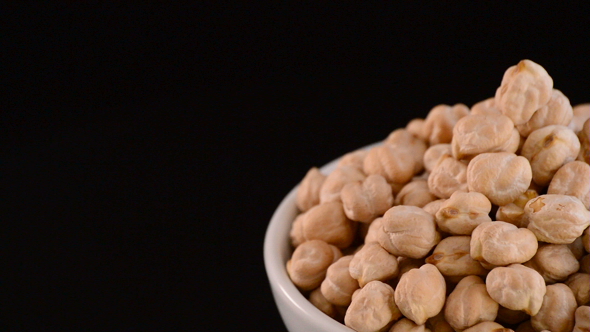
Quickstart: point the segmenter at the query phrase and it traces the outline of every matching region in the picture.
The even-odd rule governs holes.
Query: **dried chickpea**
[[[560,91],[556,89],[553,89],[549,102],[536,111],[530,119],[526,123],[516,126],[517,129],[521,136],[526,137],[535,130],[551,125],[559,125],[568,126],[573,116],[572,106],[571,105],[568,98]]]
[[[574,273],[568,277],[565,283],[572,291],[575,297],[578,306],[585,305],[590,302],[590,274],[586,273]]]
[[[438,199],[436,200],[431,202],[422,207],[425,211],[433,215],[435,215],[441,207],[446,200],[447,199]]]
[[[422,209],[414,206],[394,206],[384,214],[382,223],[381,232],[379,232],[378,239],[379,244],[389,252],[396,256],[403,256],[417,259],[425,257],[428,253],[440,240],[440,234],[437,232],[433,216]]]
[[[459,119],[469,114],[469,108],[463,104],[456,104],[452,106],[442,104],[436,106],[430,110],[425,120],[424,127],[425,136],[427,136],[429,144],[432,145],[443,143],[451,143],[452,135],[453,128]]]
[[[580,267],[579,272],[586,273],[590,274],[590,254],[585,254],[579,261]]]
[[[397,286],[395,293],[395,301],[398,307],[404,316],[418,325],[423,325],[427,319],[436,315],[442,310],[445,302],[445,296],[446,286],[444,278],[433,264],[425,264],[418,269],[413,269],[402,275]]]
[[[384,177],[389,183],[405,183],[411,180],[415,173],[416,168],[417,168],[415,156],[413,154],[413,150],[398,146],[393,146],[389,144],[385,144],[371,148],[364,160],[363,167],[364,172],[368,175],[374,174],[378,174]]]
[[[508,328],[505,328],[501,325],[495,322],[484,321],[465,330],[462,332],[508,332],[512,331],[513,332],[514,331]]]
[[[381,331],[390,326],[391,323],[397,320],[401,317],[401,313],[394,300],[394,290],[391,286],[379,281],[370,281],[354,295],[351,303],[346,312],[344,320],[345,325],[359,332],[368,332]]]
[[[548,330],[552,332],[567,332],[572,331],[574,324],[576,306],[576,300],[570,288],[563,284],[560,283],[546,286],[546,291],[541,308],[537,314],[531,317],[531,323],[533,328],[538,331],[544,330]]]
[[[577,136],[579,140],[580,144],[580,150],[576,160],[582,161],[590,164],[590,118],[584,122],[583,127],[578,133]]]
[[[428,178],[428,185],[431,192],[439,198],[448,198],[456,191],[467,191],[468,187],[467,184],[467,165],[455,159],[451,156],[443,155],[433,169]]]
[[[501,305],[509,309],[516,310],[522,310],[532,316],[536,315],[541,307],[546,290],[546,285],[541,275],[533,269],[524,266],[520,264],[513,264],[506,267],[496,267],[487,275],[486,282],[486,288],[491,298]]]
[[[367,223],[373,220],[384,213],[393,206],[394,198],[391,189],[391,187],[381,175],[373,174],[364,179],[362,182],[358,181],[347,183],[342,189],[340,194],[343,204],[344,211],[347,217],[352,220]]]
[[[406,318],[403,318],[395,323],[388,331],[389,332],[430,332],[432,331],[424,326],[426,325],[418,325],[416,324],[412,321]]]
[[[322,185],[326,178],[326,176],[320,172],[318,168],[312,167],[306,174],[301,183],[297,191],[296,201],[296,205],[300,211],[304,212],[308,210],[312,207],[319,204],[320,200],[320,189]]]
[[[495,104],[503,114],[507,116],[517,125],[526,123],[538,109],[547,104],[551,96],[553,85],[553,81],[544,68],[532,61],[528,60],[522,60],[518,64],[507,69],[502,79],[501,86],[497,89],[495,97]]]
[[[444,310],[441,310],[441,312],[435,316],[428,319],[425,326],[433,332],[455,332],[455,331],[446,320],[444,317]]]
[[[444,143],[442,144],[438,144],[430,146],[425,152],[423,157],[423,161],[424,167],[428,173],[432,171],[440,159],[444,156],[452,156],[451,144]]]
[[[414,135],[405,129],[401,128],[395,130],[385,139],[384,143],[392,146],[396,148],[402,148],[410,150],[415,162],[414,167],[414,175],[422,171],[424,166],[423,163],[423,156],[427,148],[426,143],[422,139],[418,138]]]
[[[496,214],[496,220],[503,221],[510,223],[520,228],[526,228],[528,225],[528,220],[524,216],[524,208],[527,202],[532,199],[538,196],[537,190],[529,189],[522,194],[513,202],[503,206],[498,207]]]
[[[418,180],[414,180],[406,184],[397,195],[395,199],[395,205],[409,205],[413,206],[422,207],[427,204],[437,199],[437,197],[430,192],[427,181],[428,180],[420,179]]]
[[[582,258],[586,252],[584,248],[582,237],[583,236],[580,236],[573,242],[567,245],[570,250],[576,259],[578,260]]]
[[[350,275],[359,282],[360,287],[363,287],[370,282],[376,280],[384,282],[398,275],[398,266],[397,257],[392,255],[375,242],[371,242],[364,245],[362,249],[355,253],[353,258],[350,263],[349,268]]]
[[[584,122],[590,118],[590,103],[586,103],[584,104],[580,104],[573,107],[573,116],[570,123],[569,122],[568,128],[572,129],[577,135],[582,129]]]
[[[523,321],[525,322],[520,323],[516,330],[516,332],[537,332],[532,326],[530,320]]]
[[[347,166],[352,167],[362,172],[363,170],[363,165],[364,159],[369,151],[360,149],[362,150],[357,150],[346,154],[337,162],[337,167]]]
[[[590,227],[587,227],[584,231],[582,237],[583,244],[586,251],[590,253]]]
[[[342,256],[342,254],[339,249],[320,240],[311,240],[303,243],[296,248],[286,266],[287,271],[294,284],[303,290],[311,290],[319,287],[325,277],[327,268]]]
[[[290,238],[292,246],[295,247],[299,246],[301,243],[305,242],[305,239],[303,235],[303,228],[302,230],[303,220],[306,214],[302,213],[297,216],[291,225]]]
[[[576,309],[575,314],[575,323],[574,327],[573,332],[586,332],[590,331],[590,306],[581,306]]]
[[[447,322],[456,330],[463,330],[484,321],[494,321],[497,315],[499,306],[488,294],[484,282],[480,277],[471,275],[465,277],[458,283],[456,287],[447,299],[444,311]]]
[[[354,239],[356,228],[356,223],[348,219],[346,216],[341,202],[328,202],[315,206],[303,214],[302,220],[300,221],[301,233],[305,240],[320,239],[341,249],[348,247]]]
[[[576,159],[580,150],[580,143],[574,132],[565,126],[557,125],[551,125],[533,131],[527,138],[521,150],[521,155],[530,161],[534,182],[542,186],[548,185],[557,170],[565,164]]]
[[[475,104],[471,107],[471,111],[470,114],[488,115],[491,114],[502,114],[500,110],[496,107],[495,103],[495,99],[496,98],[493,97],[486,99]]]
[[[435,219],[438,226],[442,231],[457,235],[470,235],[475,228],[482,223],[491,220],[489,216],[492,206],[489,200],[483,194],[476,192],[469,192],[457,191],[452,194],[450,198],[443,203],[435,215]]]
[[[440,241],[440,242],[436,247],[432,255],[426,258],[426,263],[432,264],[438,268],[442,275],[446,277],[463,277],[469,275],[477,275],[484,276],[489,272],[483,268],[479,262],[474,260],[469,254],[471,237],[469,236],[450,236]]]
[[[539,241],[557,244],[567,244],[571,243],[584,232],[584,229],[590,225],[590,213],[579,199],[573,196],[553,194],[542,195],[527,202],[525,209],[525,217],[529,222],[527,228],[534,233]]]
[[[518,228],[512,224],[501,221],[488,221],[481,224],[475,228],[471,236],[470,249],[470,254],[472,258],[478,261],[500,266],[517,263],[524,263],[534,257],[538,247],[538,243],[534,233],[525,228]]]
[[[504,152],[515,153],[520,142],[520,136],[513,123],[508,117],[501,114],[481,115],[475,114],[471,114],[460,119],[456,124],[453,130],[452,147],[452,155],[459,160],[464,159],[469,160],[479,154],[487,152]]]
[[[519,310],[513,310],[500,306],[499,305],[498,313],[496,319],[496,321],[502,324],[509,325],[514,325],[522,323],[526,320],[530,319],[530,316],[524,312]]]
[[[424,124],[425,126],[425,120],[420,118],[415,118],[410,121],[406,126],[406,130],[418,138],[419,138],[426,142],[428,141],[428,136],[425,135]]]
[[[483,194],[494,204],[501,206],[512,202],[516,199],[528,189],[531,182],[532,176],[531,166],[526,158],[507,152],[497,152],[495,153],[484,153],[480,154],[471,160],[467,168],[467,182],[469,191],[479,192]]]
[[[311,292],[309,296],[309,300],[314,306],[327,315],[334,319],[339,319],[339,312],[338,308],[327,300],[322,294],[320,287]]]
[[[361,171],[351,166],[342,166],[337,168],[331,173],[327,177],[324,181],[320,189],[320,203],[332,202],[341,200],[340,194],[342,189],[347,183],[364,180],[365,176]]]
[[[549,185],[547,192],[549,194],[561,194],[574,196],[581,200],[586,209],[590,209],[590,165],[581,161],[573,161],[567,163],[559,168],[553,177]]]
[[[566,245],[560,244],[541,244],[538,249],[536,254],[530,261],[525,263],[525,266],[535,269],[543,278],[548,285],[559,281],[564,281],[570,275],[579,270],[579,263]]]
[[[321,284],[321,292],[328,302],[338,306],[347,306],[350,304],[353,292],[359,288],[357,280],[351,277],[349,271],[349,264],[353,257],[352,255],[342,257],[328,267],[325,278]]]
[[[374,219],[370,224],[368,228],[367,233],[364,238],[364,243],[367,244],[373,242],[378,242],[379,232],[382,232],[382,225],[383,219],[384,218],[381,217]]]

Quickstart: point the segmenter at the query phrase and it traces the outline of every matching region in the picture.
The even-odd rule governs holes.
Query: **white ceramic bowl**
[[[323,332],[327,331],[340,332],[347,332],[354,331],[329,317],[318,309],[303,296],[289,278],[286,269],[286,264],[292,253],[289,234],[291,229],[291,225],[298,212],[295,204],[297,187],[294,187],[283,200],[274,213],[266,232],[264,246],[264,261],[272,292],[276,303],[283,320],[289,331],[294,332]],[[327,174],[334,170],[339,159],[337,159],[320,168],[322,173]],[[368,149],[380,143],[376,143],[362,148]]]

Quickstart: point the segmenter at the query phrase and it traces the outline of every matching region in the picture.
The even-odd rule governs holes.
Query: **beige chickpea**
[[[365,175],[359,170],[350,166],[341,166],[336,169],[326,177],[320,189],[320,203],[332,202],[337,201],[341,201],[341,197],[340,194],[342,189],[347,183],[365,180]]]
[[[437,199],[437,197],[430,192],[428,185],[427,180],[419,179],[421,180],[414,180],[406,184],[402,189],[397,195],[395,199],[395,205],[409,205],[413,206],[422,207],[427,204]]]
[[[551,125],[533,131],[527,138],[521,150],[521,155],[530,161],[534,182],[542,186],[548,185],[557,170],[565,164],[576,159],[580,150],[580,143],[573,131],[566,127],[561,125]]]
[[[576,300],[578,306],[585,305],[590,302],[590,274],[586,273],[574,273],[568,277],[565,283],[572,291]]]
[[[516,310],[522,310],[532,316],[536,315],[541,307],[546,290],[545,282],[540,274],[533,269],[524,266],[520,264],[513,264],[506,267],[497,267],[491,270],[486,279],[486,288],[491,298],[501,305],[509,309]]]
[[[586,103],[584,104],[580,104],[573,107],[573,116],[570,123],[569,122],[568,128],[572,129],[577,135],[582,129],[584,122],[590,118],[590,103]]]
[[[553,85],[553,81],[544,68],[532,61],[528,60],[522,60],[518,64],[507,69],[502,79],[501,86],[497,89],[495,97],[495,104],[503,114],[507,116],[517,125],[526,123],[538,109],[547,104],[551,96]]]
[[[428,253],[440,240],[440,234],[437,232],[433,216],[422,209],[414,206],[394,206],[383,215],[382,230],[379,234],[378,239],[379,244],[389,252],[396,256],[403,256],[417,259],[425,257]]]
[[[329,202],[315,206],[303,214],[302,220],[300,222],[301,232],[303,239],[308,240],[317,239],[322,240],[341,249],[348,247],[354,239],[356,228],[356,223],[348,219],[346,216],[341,202]]]
[[[371,242],[364,245],[362,249],[355,253],[353,258],[350,263],[349,268],[350,275],[359,282],[360,287],[363,287],[370,282],[374,280],[382,281],[384,282],[398,275],[398,266],[397,257],[392,255],[375,242]]]
[[[423,163],[425,168],[427,172],[432,172],[432,171],[440,159],[444,156],[452,156],[451,144],[445,143],[441,144],[431,145],[425,152],[423,156]]]
[[[585,250],[590,253],[590,227],[587,227],[584,231],[582,236],[582,240]]]
[[[590,165],[590,118],[584,122],[583,127],[578,133],[577,136],[579,140],[580,144],[580,150],[576,160],[583,161]]]
[[[523,157],[507,152],[498,152],[494,153],[484,153],[480,154],[471,160],[467,168],[467,182],[469,191],[479,192],[483,194],[494,204],[501,206],[511,203],[528,189],[532,178],[532,170],[528,160]]]
[[[519,324],[516,330],[516,332],[537,332],[532,326],[530,319],[525,321]]]
[[[568,98],[560,91],[556,89],[553,89],[549,102],[536,111],[530,119],[526,123],[516,126],[517,129],[521,136],[526,137],[533,131],[549,125],[559,125],[568,126],[572,120],[573,114],[572,107]]]
[[[524,312],[519,310],[513,310],[500,306],[499,305],[496,321],[502,324],[509,325],[514,325],[519,324],[525,321],[530,319],[530,316]]]
[[[420,118],[416,118],[412,120],[406,125],[405,129],[412,134],[418,138],[419,138],[426,142],[428,141],[428,137],[425,133],[425,129],[424,128],[425,124],[425,120]]]
[[[470,254],[472,258],[478,261],[500,266],[517,263],[524,263],[534,257],[538,247],[538,243],[534,233],[525,228],[519,228],[512,224],[501,221],[488,222],[484,222],[475,228],[471,236],[470,249]]]
[[[570,288],[564,284],[559,283],[546,286],[546,291],[541,308],[537,314],[531,317],[531,323],[533,328],[538,331],[544,330],[548,330],[552,332],[567,332],[572,331],[574,325],[575,313],[577,306],[575,297]]]
[[[447,322],[456,330],[463,330],[484,321],[494,321],[497,315],[499,306],[488,294],[484,282],[480,277],[471,275],[463,278],[457,285],[451,294],[448,296],[444,310]]]
[[[479,262],[474,260],[469,254],[471,237],[469,236],[450,236],[440,241],[440,242],[436,247],[432,255],[426,258],[426,263],[432,264],[438,268],[442,275],[446,277],[457,276],[461,277],[469,275],[476,275],[485,276],[488,272],[488,270],[484,269]]]
[[[547,191],[548,194],[561,194],[574,196],[581,200],[587,209],[590,209],[590,165],[581,161],[572,161],[560,167],[552,178]]]
[[[382,225],[383,219],[384,218],[381,217],[374,219],[370,224],[368,228],[367,233],[364,238],[364,243],[367,244],[373,242],[378,242],[379,233],[382,232]]]
[[[469,192],[457,191],[452,194],[450,198],[443,203],[435,215],[435,219],[438,226],[442,231],[457,235],[470,235],[475,228],[480,224],[487,221],[492,221],[489,216],[492,206],[489,200],[483,194],[476,192]]]
[[[494,322],[484,321],[469,328],[463,331],[464,332],[513,332],[513,330],[504,327],[498,323]]]
[[[467,165],[455,159],[451,156],[443,155],[434,167],[428,178],[428,185],[431,192],[439,198],[448,198],[456,191],[467,191],[468,188],[467,183]]]
[[[362,182],[358,181],[348,183],[342,189],[340,194],[345,214],[349,219],[366,223],[370,222],[393,206],[394,198],[391,189],[391,187],[381,175],[373,174],[364,179]]]
[[[534,233],[539,241],[557,244],[567,244],[571,243],[584,232],[584,229],[590,225],[590,213],[579,199],[573,196],[553,194],[542,195],[527,202],[525,209],[525,217],[529,222],[527,228]]]
[[[590,306],[581,306],[576,309],[575,314],[575,326],[574,324],[573,332],[586,332],[590,331]]]
[[[512,224],[520,228],[526,228],[528,225],[528,219],[525,218],[524,209],[525,206],[528,201],[538,196],[537,190],[528,189],[515,200],[511,203],[498,207],[496,214],[496,220],[500,221],[504,221]]]
[[[410,150],[415,162],[414,167],[414,175],[422,171],[424,166],[423,163],[423,156],[427,148],[426,142],[411,133],[405,129],[401,128],[393,131],[383,142],[396,148],[402,148]]]
[[[536,254],[532,259],[524,264],[526,266],[535,269],[543,278],[548,285],[559,281],[564,281],[570,275],[579,270],[579,263],[567,245],[561,244],[541,244],[538,249]]]
[[[469,160],[481,153],[490,152],[506,152],[515,153],[520,142],[520,136],[513,123],[508,117],[501,114],[481,115],[475,114],[471,114],[460,119],[456,124],[453,130],[452,147],[452,155],[459,160],[464,159]]]
[[[580,236],[573,242],[567,245],[570,250],[576,259],[578,260],[582,258],[586,252],[583,243],[582,236]]]
[[[431,330],[425,327],[427,326],[424,325],[418,325],[416,324],[412,321],[406,318],[403,318],[395,323],[388,331],[389,332],[431,332]]]
[[[320,200],[320,189],[322,185],[326,178],[326,175],[322,174],[317,167],[312,167],[306,174],[297,190],[296,203],[299,210],[304,212],[308,210],[315,205],[319,204]]]
[[[302,213],[298,215],[297,216],[291,226],[290,234],[290,238],[292,246],[295,247],[299,246],[301,243],[305,242],[305,239],[303,235],[303,228],[302,230],[303,220],[306,214]]]
[[[580,268],[579,267],[579,272],[590,274],[590,254],[586,254],[579,260]]]
[[[309,300],[314,306],[327,315],[335,319],[339,319],[339,312],[338,308],[327,300],[322,294],[320,288],[317,288],[311,292],[309,296]]]
[[[338,306],[348,306],[351,301],[352,295],[359,287],[357,280],[350,276],[349,269],[349,264],[353,257],[352,255],[348,255],[342,257],[328,267],[325,278],[321,284],[321,292],[328,302]]]
[[[486,115],[495,114],[501,114],[501,111],[496,107],[495,103],[495,99],[496,98],[493,97],[486,99],[475,104],[471,107],[471,111],[470,114]]]
[[[402,275],[397,286],[395,293],[395,301],[398,307],[404,316],[418,325],[423,325],[427,319],[436,315],[442,310],[445,302],[445,296],[446,286],[444,278],[433,264],[426,264],[417,269],[413,269]]]
[[[352,167],[362,172],[363,172],[363,167],[364,159],[368,153],[368,150],[364,150],[360,149],[362,150],[357,150],[346,154],[337,162],[337,167],[347,166]]]
[[[391,323],[397,320],[401,317],[401,313],[394,300],[394,290],[391,286],[379,281],[370,281],[354,295],[351,303],[346,312],[344,320],[345,325],[359,332],[367,332],[382,331],[391,325]]]
[[[364,160],[363,167],[365,174],[369,175],[374,174],[378,174],[384,177],[389,183],[405,183],[411,180],[415,173],[417,167],[416,162],[416,157],[413,153],[413,150],[399,146],[395,146],[388,144],[384,144],[371,148]]]
[[[455,332],[455,331],[446,320],[444,316],[444,310],[441,310],[441,312],[435,316],[428,319],[425,325],[425,326],[433,332]]]
[[[430,202],[422,207],[425,211],[433,215],[435,215],[447,199],[437,199],[437,200]]]
[[[342,254],[339,249],[320,240],[311,240],[303,243],[296,248],[286,266],[287,271],[294,284],[303,290],[311,290],[319,287],[325,277],[327,268],[342,256]]]
[[[428,139],[429,144],[432,145],[443,143],[450,143],[452,138],[453,128],[459,119],[469,114],[469,108],[463,104],[456,104],[452,106],[442,104],[436,106],[430,110],[425,120],[424,127],[424,132]]]

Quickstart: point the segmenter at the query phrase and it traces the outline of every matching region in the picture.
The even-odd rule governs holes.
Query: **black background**
[[[544,66],[573,105],[590,101],[589,23],[588,6],[550,2],[431,2],[384,4],[336,2],[330,4],[279,1],[264,4],[245,2],[140,5],[110,4],[4,6],[0,12],[5,26],[1,35],[2,101],[0,112],[4,142],[1,147],[3,193],[10,217],[2,218],[7,237],[5,313],[12,313],[0,323],[6,331],[84,330],[167,331],[260,330],[285,331],[271,295],[263,264],[262,247],[266,226],[276,206],[311,166],[320,166],[345,153],[379,140],[414,117],[424,117],[435,104],[474,103],[493,96],[505,70],[526,57]]]

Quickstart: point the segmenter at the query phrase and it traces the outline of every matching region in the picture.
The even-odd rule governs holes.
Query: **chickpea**
[[[564,126],[558,125],[551,125],[536,130],[531,133],[526,140],[522,148],[521,155],[530,161],[533,175],[533,181],[541,186],[545,186],[549,184],[556,171],[565,164],[576,159],[580,150],[580,142],[573,131]]]
[[[442,231],[457,235],[471,235],[472,231],[480,224],[487,221],[491,221],[489,214],[492,206],[489,200],[483,194],[476,192],[467,192],[457,191],[452,194],[450,198],[443,203],[435,215],[437,225]]]
[[[394,324],[388,332],[430,332],[432,331],[424,326],[426,325],[418,325],[416,324],[412,321],[406,318],[403,318]]]
[[[428,185],[431,192],[440,198],[449,198],[454,192],[459,190],[463,191],[467,191],[468,188],[467,183],[467,166],[463,163],[450,156],[443,155],[433,169],[428,178]]]
[[[553,81],[544,68],[530,60],[522,60],[516,65],[509,68],[505,73],[502,80],[501,86],[497,89],[495,97],[495,105],[500,109],[502,113],[510,118],[517,125],[526,123],[533,115],[537,110],[549,102],[551,96],[553,85]]]
[[[469,275],[477,275],[484,276],[489,272],[483,268],[479,262],[474,260],[469,254],[471,237],[469,236],[450,236],[440,241],[440,242],[436,247],[432,255],[426,258],[426,263],[435,265],[445,277],[456,276],[463,277]]]
[[[471,160],[467,168],[467,182],[469,191],[479,192],[483,194],[494,204],[501,206],[512,202],[516,199],[528,189],[531,182],[532,176],[531,166],[526,158],[507,152],[497,152],[495,153],[482,153]]]
[[[443,277],[435,266],[431,264],[426,264],[417,269],[413,269],[402,275],[397,286],[395,293],[395,302],[403,315],[418,325],[423,325],[427,319],[436,315],[442,310],[445,302],[445,297],[446,285]]]
[[[320,203],[332,202],[337,201],[341,201],[341,197],[340,194],[342,189],[347,183],[364,180],[365,176],[362,172],[355,168],[350,166],[341,166],[336,169],[326,177],[320,189]]]
[[[302,213],[297,216],[293,222],[291,227],[290,236],[291,243],[293,247],[297,247],[298,246],[302,243],[306,241],[303,235],[303,228],[302,230],[303,220],[306,214]]]
[[[582,236],[580,236],[573,242],[567,245],[570,250],[576,259],[578,260],[582,258],[586,252],[583,245]]]
[[[568,163],[567,163],[558,169],[551,181],[547,193],[550,194],[561,194],[574,196],[581,200],[586,209],[590,209],[590,165],[581,161],[573,161]]]
[[[584,231],[582,236],[582,240],[585,250],[585,251],[590,253],[590,227],[587,227]]]
[[[576,160],[583,161],[590,165],[590,118],[584,122],[583,127],[578,133],[577,136],[579,140],[580,144],[580,150]]]
[[[586,273],[590,274],[590,254],[585,254],[579,261],[580,267],[579,272]]]
[[[326,176],[320,172],[318,168],[312,167],[306,174],[301,183],[297,191],[296,201],[296,205],[300,211],[304,212],[308,210],[312,207],[319,204],[320,200],[320,189],[322,185],[326,178]]]
[[[458,283],[456,287],[447,299],[444,311],[447,322],[456,330],[463,330],[484,321],[495,321],[499,306],[487,293],[485,284],[480,277],[471,275],[465,277]]]
[[[386,328],[393,322],[397,320],[401,317],[401,313],[394,300],[394,290],[391,286],[379,281],[372,281],[368,283],[355,294],[349,307],[348,308],[344,319],[345,325],[359,332],[368,332],[381,331]]]
[[[382,225],[383,219],[384,218],[380,217],[372,221],[369,226],[367,233],[365,236],[364,240],[365,244],[368,244],[372,242],[378,242],[379,232],[382,232]]]
[[[575,323],[574,327],[573,332],[586,332],[590,331],[590,306],[581,306],[576,309],[575,314]]]
[[[516,332],[537,332],[532,326],[531,321],[529,320],[523,321],[525,322],[520,323],[516,330]]]
[[[478,261],[500,266],[517,263],[524,263],[534,257],[538,247],[538,243],[534,233],[525,228],[519,228],[509,223],[501,221],[489,221],[483,223],[476,227],[472,234],[470,245],[470,254],[472,258]]]
[[[427,148],[427,146],[425,142],[405,129],[401,128],[395,130],[385,139],[384,143],[392,146],[396,148],[402,148],[411,150],[411,153],[414,159],[414,175],[422,171],[424,167],[423,162],[423,156]]]
[[[322,294],[320,288],[317,288],[311,292],[309,296],[309,300],[314,306],[327,315],[334,319],[338,320],[340,315],[338,308],[327,300]]]
[[[465,330],[462,332],[515,332],[509,328],[505,328],[501,325],[495,322],[485,321],[484,321]]]
[[[294,284],[303,290],[311,290],[319,287],[325,277],[327,268],[342,256],[342,254],[339,249],[320,240],[311,240],[303,243],[297,247],[293,253],[291,258],[286,265],[287,271]]]
[[[488,152],[499,152],[501,151],[513,153],[517,151],[520,140],[520,136],[513,123],[508,117],[501,114],[481,115],[475,114],[471,114],[460,119],[456,124],[453,130],[452,147],[452,155],[459,160],[464,159],[469,160],[481,153]]]
[[[437,197],[430,192],[428,185],[427,180],[420,179],[412,181],[406,184],[398,194],[395,200],[395,205],[409,205],[413,206],[422,207],[427,204],[437,199]]]
[[[496,98],[492,97],[485,100],[479,102],[475,104],[471,107],[471,113],[469,114],[485,115],[494,114],[502,114],[495,104],[495,99]]]
[[[390,186],[382,176],[377,174],[369,175],[363,182],[357,181],[348,183],[342,189],[340,194],[343,204],[344,211],[347,217],[352,220],[367,223],[373,220],[378,216],[382,215],[386,211],[393,206],[394,198]]]
[[[529,189],[522,194],[513,202],[503,206],[500,206],[496,212],[496,220],[503,221],[510,223],[520,228],[526,228],[528,225],[528,220],[525,218],[524,209],[528,201],[538,196],[537,190]]]
[[[348,247],[354,239],[356,228],[355,222],[349,220],[346,216],[341,202],[328,202],[316,206],[305,212],[300,223],[302,237],[306,240],[320,239],[341,249]]]
[[[530,316],[524,312],[519,310],[513,310],[500,306],[499,305],[498,313],[496,319],[496,321],[502,324],[509,325],[514,325],[519,324],[525,321],[530,319]]]
[[[541,308],[537,314],[531,317],[531,323],[533,328],[538,331],[544,330],[548,330],[552,332],[567,332],[572,331],[574,324],[576,306],[576,300],[570,288],[563,284],[560,283],[546,286],[546,291]]]
[[[590,118],[590,103],[586,103],[584,104],[580,104],[573,107],[573,116],[570,123],[569,122],[568,128],[572,129],[577,135],[581,131],[583,126],[584,122]]]
[[[395,146],[388,144],[384,144],[370,149],[363,163],[363,170],[367,175],[378,174],[384,177],[389,183],[398,183],[402,184],[411,180],[414,175],[417,168],[416,161],[413,150],[399,146]]]
[[[357,280],[351,277],[349,271],[349,264],[353,257],[352,255],[348,255],[342,257],[328,267],[325,278],[321,284],[321,292],[327,301],[337,306],[348,306],[352,300],[352,295],[359,287]]]
[[[451,144],[446,144],[438,144],[430,146],[425,152],[423,158],[423,163],[425,168],[427,172],[432,172],[432,171],[440,159],[444,156],[452,156]]]
[[[525,209],[525,216],[529,221],[527,228],[534,233],[539,241],[557,244],[567,244],[571,243],[584,232],[584,229],[590,225],[590,213],[579,199],[574,196],[551,194],[542,195],[527,202]]]
[[[536,315],[541,307],[546,290],[546,285],[541,275],[533,269],[524,266],[520,264],[512,264],[507,267],[497,267],[491,270],[486,279],[486,288],[491,298],[501,305],[509,309],[516,310],[522,310],[532,316]]]
[[[440,234],[437,232],[433,216],[422,209],[414,206],[394,206],[385,213],[383,217],[382,231],[378,233],[378,243],[389,252],[396,256],[403,256],[417,259],[425,257],[428,253],[440,240]]]
[[[535,269],[543,278],[548,285],[559,281],[564,281],[570,275],[579,270],[579,263],[566,245],[560,244],[541,244],[538,249],[536,254],[530,261],[525,263],[525,266]]]
[[[419,138],[425,142],[429,141],[428,140],[428,136],[425,134],[425,130],[424,128],[425,124],[425,120],[420,118],[415,118],[410,121],[406,126],[406,130],[411,133],[418,138]]]
[[[364,244],[364,247],[356,253],[350,263],[349,268],[350,275],[359,282],[360,287],[364,287],[368,283],[374,280],[382,281],[384,282],[398,275],[398,262],[396,257],[392,255],[375,242]]]
[[[565,283],[572,291],[575,297],[578,306],[585,305],[590,302],[590,274],[586,273],[574,273],[568,277]]]
[[[425,326],[433,332],[455,332],[455,331],[446,320],[444,316],[444,310],[441,310],[441,312],[435,316],[428,319]]]
[[[450,143],[452,138],[453,128],[459,119],[469,114],[469,110],[467,106],[463,104],[457,104],[453,106],[443,105],[435,106],[428,114],[425,120],[424,127],[424,133],[428,138],[429,145],[433,145],[443,143]]]
[[[569,99],[560,91],[556,89],[553,89],[549,102],[537,110],[533,115],[526,123],[516,126],[521,136],[526,137],[533,131],[550,125],[559,125],[568,126],[573,116],[573,111]]]
[[[422,207],[424,210],[434,216],[442,206],[446,200],[447,199],[439,199],[429,203]]]
[[[357,150],[352,152],[345,154],[339,161],[337,165],[338,168],[344,166],[348,166],[356,169],[363,173],[363,167],[364,159],[369,152],[366,150]]]

